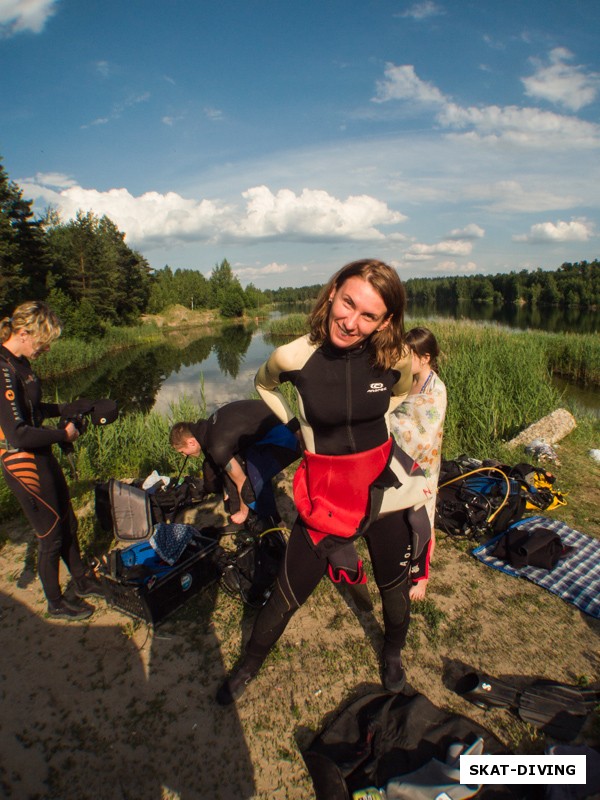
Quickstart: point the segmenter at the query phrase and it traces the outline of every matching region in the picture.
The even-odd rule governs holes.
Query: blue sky
[[[378,257],[394,265],[402,278],[557,268],[562,263],[599,257],[600,156],[600,3],[596,0],[424,0],[415,3],[390,0],[204,0],[199,2],[118,0],[0,0],[0,154],[7,172],[40,211],[52,204],[66,221],[80,209],[108,215],[154,267],[195,268],[208,275],[215,264],[227,257],[242,282],[265,288],[323,283],[338,267],[355,258]]]

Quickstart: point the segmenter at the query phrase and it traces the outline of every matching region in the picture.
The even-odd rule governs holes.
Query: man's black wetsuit
[[[65,430],[41,427],[45,418],[61,416],[60,405],[43,403],[40,383],[27,358],[14,356],[5,346],[0,346],[0,458],[3,474],[8,486],[17,498],[39,541],[38,571],[46,596],[50,603],[59,603],[61,596],[59,581],[59,559],[63,559],[74,579],[81,579],[85,574],[77,539],[77,521],[72,509],[68,487],[63,473],[52,451],[52,444],[68,441]]]
[[[300,456],[295,437],[262,400],[242,400],[229,403],[218,409],[205,420],[200,420],[190,427],[192,434],[201,446],[205,458],[203,470],[205,490],[210,493],[220,492],[224,483],[230,498],[230,513],[235,513],[238,493],[227,475],[225,468],[232,459],[237,459],[248,475],[252,489],[245,483],[243,491],[243,500],[255,509],[259,517],[275,516],[276,510],[270,479]]]

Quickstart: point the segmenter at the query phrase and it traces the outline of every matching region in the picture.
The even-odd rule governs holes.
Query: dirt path
[[[247,636],[253,615],[214,586],[153,632],[100,601],[88,625],[47,620],[40,583],[27,568],[32,541],[26,525],[10,525],[9,540],[0,553],[0,698],[0,796],[21,799],[100,800],[178,798],[193,800],[310,800],[315,794],[299,750],[320,726],[322,718],[360,689],[379,686],[378,654],[381,646],[381,613],[372,580],[368,584],[375,603],[374,613],[361,612],[326,581],[294,619],[260,674],[236,707],[222,709],[214,703],[215,690],[239,655],[242,632]],[[438,706],[463,713],[492,730],[510,747],[520,752],[542,752],[544,738],[506,711],[482,712],[446,688],[448,674],[465,666],[521,682],[540,676],[571,683],[600,681],[600,623],[538,587],[483,567],[464,548],[440,536],[426,604],[415,609],[406,654],[409,683]],[[600,741],[600,722],[586,733],[586,741]],[[291,520],[292,505],[283,497],[286,519]],[[600,534],[597,516],[590,533]]]

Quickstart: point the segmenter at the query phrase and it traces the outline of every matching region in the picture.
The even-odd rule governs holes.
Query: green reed
[[[82,480],[106,480],[111,477],[145,477],[155,469],[162,475],[178,475],[184,458],[169,445],[169,430],[175,422],[186,420],[194,422],[206,414],[205,403],[199,404],[185,395],[164,414],[154,411],[147,414],[135,412],[122,416],[114,423],[105,427],[89,427],[85,434],[78,439],[76,447],[76,461],[77,469]]]
[[[276,336],[285,336],[296,337],[304,335],[308,332],[308,315],[299,313],[295,313],[289,315],[271,320],[264,326],[264,331],[267,335]]]
[[[444,458],[452,458],[462,453],[478,457],[498,456],[498,447],[528,425],[549,413],[561,404],[561,396],[552,385],[545,336],[465,323],[430,323],[443,351],[439,374],[446,384],[448,395],[448,407],[444,435]]]
[[[600,385],[600,342],[597,334],[581,334],[566,333],[562,334],[548,334],[546,344],[548,362],[553,372],[585,385]]]
[[[73,373],[100,362],[109,354],[142,344],[158,341],[164,338],[160,330],[155,325],[146,324],[141,326],[128,328],[109,328],[102,338],[86,341],[75,338],[60,338],[53,344],[50,352],[40,357],[35,366],[36,372],[40,377],[45,378]]]

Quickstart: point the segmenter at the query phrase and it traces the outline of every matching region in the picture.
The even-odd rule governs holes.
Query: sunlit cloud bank
[[[385,203],[367,195],[351,196],[341,200],[322,190],[304,189],[299,195],[286,188],[275,193],[265,186],[253,187],[242,193],[246,205],[237,205],[216,200],[185,198],[174,192],[164,194],[149,192],[137,197],[124,188],[102,192],[77,186],[67,177],[54,174],[38,176],[20,183],[25,195],[56,209],[63,220],[73,219],[79,210],[109,216],[118,227],[126,233],[129,244],[138,248],[163,242],[250,242],[259,240],[316,241],[374,241],[386,239],[380,226],[393,226],[403,222],[407,217],[390,209]]]

